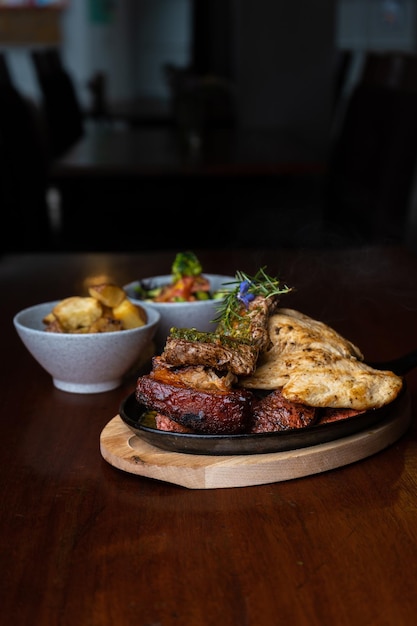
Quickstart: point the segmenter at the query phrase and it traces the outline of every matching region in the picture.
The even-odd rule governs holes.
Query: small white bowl
[[[224,299],[209,299],[191,302],[177,302],[171,303],[146,301],[146,304],[159,312],[161,317],[155,337],[156,350],[160,353],[163,349],[172,327],[183,328],[193,328],[206,332],[213,332],[218,325],[212,321],[218,316],[218,309]],[[127,284],[123,287],[128,298],[135,304],[144,304],[143,300],[139,299],[137,289],[140,283],[145,283],[150,289],[172,283],[172,274],[144,278]],[[211,292],[215,292],[221,289],[231,289],[230,283],[236,282],[236,278],[232,276],[205,273],[202,275],[210,281]]]
[[[104,392],[116,388],[122,384],[123,377],[140,359],[141,355],[152,356],[152,342],[160,318],[159,311],[141,302],[142,307],[146,310],[148,318],[147,324],[141,327],[127,330],[97,333],[77,334],[47,332],[42,320],[59,301],[35,305],[18,312],[13,319],[15,328],[24,345],[41,366],[52,376],[54,386],[64,391],[83,394]]]

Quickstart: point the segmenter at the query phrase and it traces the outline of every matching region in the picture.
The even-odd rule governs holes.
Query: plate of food
[[[281,307],[280,299],[292,290],[267,274],[263,267],[252,277],[241,272],[236,272],[236,285],[225,299],[215,332],[201,332],[194,329],[173,328],[160,355],[153,358],[151,371],[137,378],[135,392],[123,400],[119,409],[120,418],[138,437],[159,448],[176,452],[204,455],[242,455],[280,452],[313,446],[351,436],[395,418],[409,410],[409,400],[403,375],[406,368],[413,367],[415,359],[397,360],[400,371],[394,372],[395,361],[391,362],[393,369],[367,364],[360,349],[329,326],[296,310]]]

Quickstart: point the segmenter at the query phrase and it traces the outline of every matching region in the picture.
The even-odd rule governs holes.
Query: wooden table
[[[125,99],[108,102],[102,99],[102,96],[98,96],[95,105],[87,109],[84,113],[86,120],[94,120],[99,123],[116,126],[123,126],[131,128],[137,127],[162,126],[174,125],[172,107],[170,101],[166,99],[156,98],[149,97],[149,98],[142,97]]]
[[[52,178],[97,177],[103,176],[112,177],[123,175],[136,177],[142,175],[150,176],[173,175],[210,175],[227,176],[233,174],[244,176],[264,174],[289,174],[325,173],[325,150],[321,152],[305,138],[277,129],[241,129],[221,128],[207,129],[201,137],[201,144],[196,144],[180,130],[175,127],[119,128],[98,124],[87,129],[84,137],[63,156],[52,164],[51,173]]]
[[[81,293],[85,278],[102,272],[120,284],[151,274],[166,273],[171,264],[174,250],[132,254],[5,255],[0,260],[2,341],[0,446],[2,463],[0,524],[2,623],[23,625],[172,626],[268,626],[274,624],[362,626],[411,626],[417,611],[417,445],[415,417],[404,435],[387,448],[361,461],[301,478],[240,488],[192,489],[123,472],[104,460],[100,453],[100,433],[117,413],[120,401],[134,389],[135,377],[116,390],[96,395],[75,395],[59,391],[22,345],[12,326],[12,316],[25,306]],[[233,273],[238,269],[253,273],[263,265],[296,288],[284,303],[326,322],[361,347],[368,361],[391,359],[417,347],[417,257],[401,248],[365,248],[315,251],[196,250],[207,272]],[[417,400],[417,371],[405,376],[413,407]]]

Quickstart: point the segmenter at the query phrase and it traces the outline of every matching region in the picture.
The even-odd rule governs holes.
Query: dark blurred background
[[[414,247],[414,174],[417,150],[417,0],[294,0],[119,0],[70,0],[57,2],[0,2],[0,163],[3,169],[0,197],[4,221],[0,243],[3,251],[70,250],[131,250],[187,247],[360,245],[371,242],[404,242]]]

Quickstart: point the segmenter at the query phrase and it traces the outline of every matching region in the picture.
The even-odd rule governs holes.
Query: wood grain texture
[[[412,412],[408,429],[399,418],[389,446],[354,462],[289,480],[278,480],[276,465],[270,467],[271,482],[234,488],[208,488],[209,481],[223,485],[241,471],[245,484],[260,474],[259,459],[232,459],[211,459],[209,468],[200,465],[186,475],[190,488],[169,481],[176,471],[183,481],[184,465],[172,459],[166,468],[166,454],[150,455],[153,465],[146,469],[155,474],[159,462],[160,480],[114,467],[100,454],[101,435],[117,415],[121,401],[134,390],[135,376],[126,379],[121,387],[102,394],[70,394],[54,388],[50,377],[29,354],[12,328],[12,316],[21,308],[82,293],[87,277],[102,275],[121,285],[144,276],[166,273],[176,249],[151,252],[117,253],[4,254],[0,259],[0,290],[4,295],[0,309],[0,325],[2,329],[0,451],[1,620],[2,624],[65,626],[265,626],[280,624],[299,626],[412,626],[417,616],[417,420],[417,368],[406,376]],[[343,249],[195,250],[207,271],[230,274],[239,269],[252,274],[263,266],[296,288],[284,304],[331,325],[363,350],[367,361],[386,361],[417,348],[417,256],[402,248],[383,247]],[[371,436],[363,438],[360,453],[370,453],[367,441]],[[128,454],[140,456],[133,446]],[[342,460],[332,457],[330,466]]]

